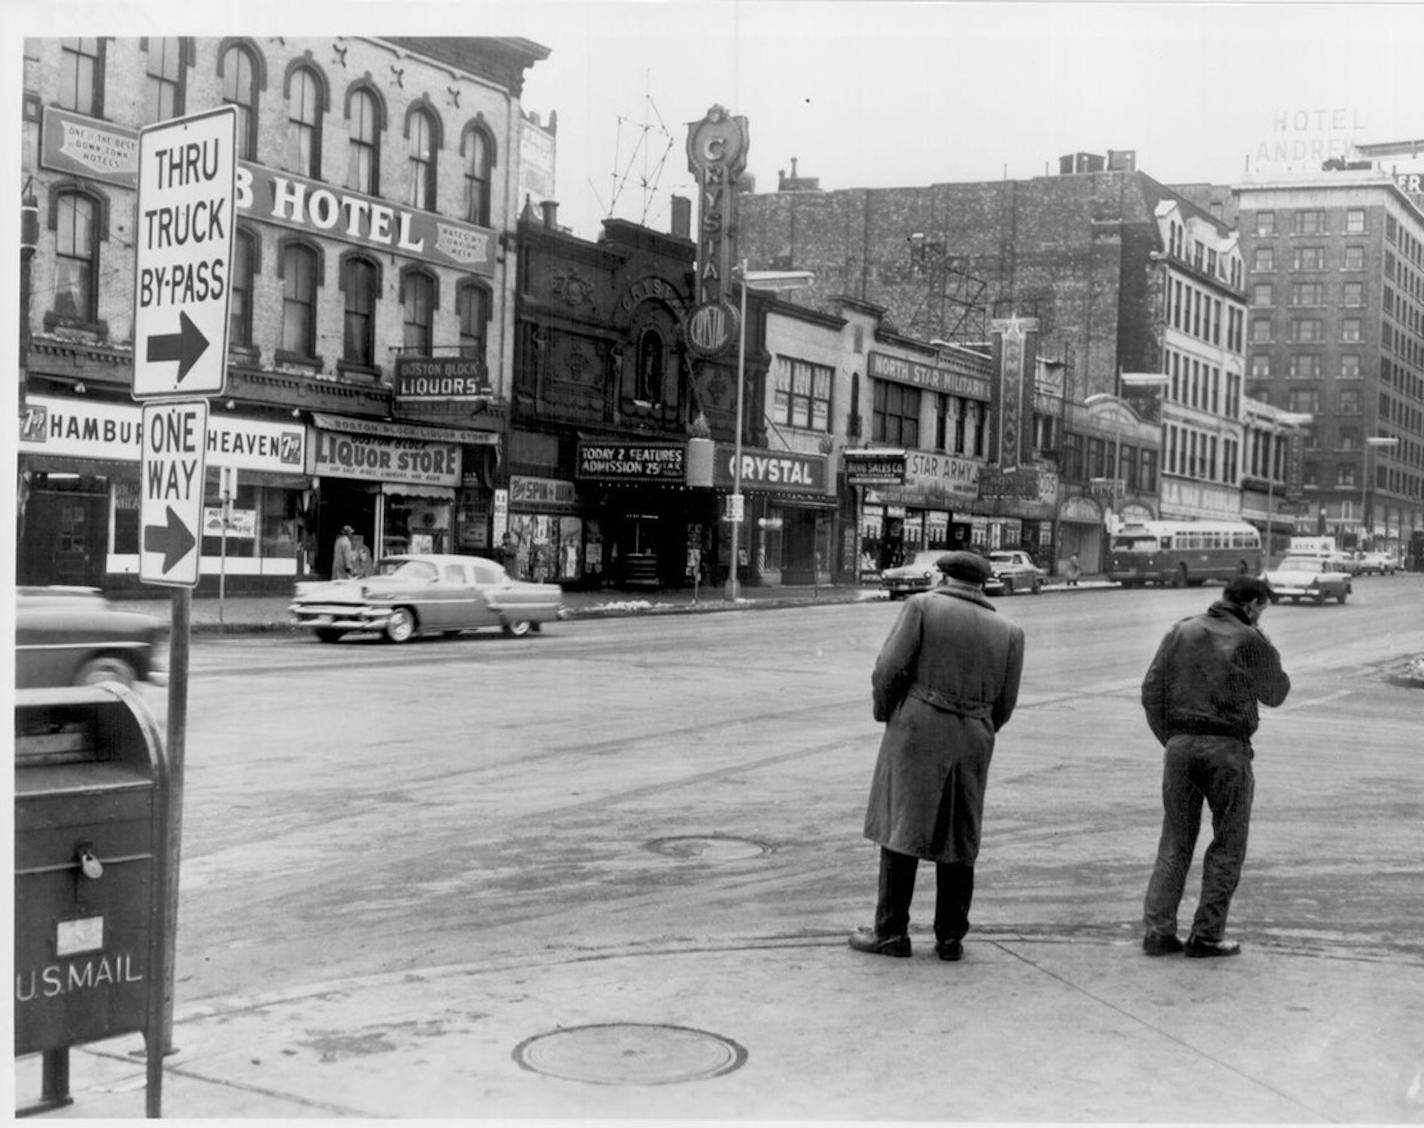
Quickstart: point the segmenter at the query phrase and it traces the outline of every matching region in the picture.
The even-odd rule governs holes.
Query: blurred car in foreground
[[[1270,601],[1274,604],[1285,598],[1297,603],[1304,599],[1309,599],[1320,605],[1332,598],[1343,604],[1352,590],[1351,578],[1342,562],[1330,558],[1309,556],[1287,556],[1273,569],[1268,571],[1265,577],[1271,588]]]
[[[94,684],[112,680],[128,686],[139,680],[158,685],[167,685],[170,628],[168,622],[142,612],[125,610],[110,601],[96,588],[23,586],[16,589],[16,613],[15,634],[16,688]]]
[[[1034,564],[1028,553],[1017,550],[990,551],[988,558],[992,573],[984,588],[986,594],[994,595],[998,594],[1011,595],[1017,592],[1026,591],[1036,595],[1041,592],[1045,579],[1045,572]]]
[[[918,551],[907,563],[883,570],[881,574],[881,585],[888,593],[891,600],[901,599],[913,594],[929,590],[939,584],[940,574],[935,562],[945,555],[946,549]]]
[[[298,583],[289,611],[298,627],[311,628],[320,642],[334,642],[350,632],[380,632],[391,642],[402,643],[418,635],[453,634],[481,628],[499,627],[509,636],[523,636],[546,622],[563,617],[563,592],[557,585],[514,580],[495,562],[484,558],[453,554],[409,554],[383,558],[372,576],[333,581]]]

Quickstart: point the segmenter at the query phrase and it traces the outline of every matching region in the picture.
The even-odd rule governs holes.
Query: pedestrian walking
[[[1078,555],[1072,552],[1069,557],[1065,569],[1067,585],[1071,587],[1075,587],[1079,586],[1079,580],[1082,570]]]
[[[887,722],[874,771],[864,828],[865,836],[880,845],[878,896],[873,927],[853,933],[848,943],[857,951],[899,957],[910,957],[909,914],[919,859],[935,862],[937,895],[934,922],[937,955],[945,961],[960,960],[969,922],[987,776],[997,731],[1009,720],[1017,700],[1024,650],[1023,629],[1002,619],[982,590],[991,573],[987,559],[962,550],[939,557],[940,586],[907,599],[877,658],[871,679],[874,719]]]
[[[344,525],[334,543],[332,560],[331,575],[332,580],[347,579],[356,574],[356,559],[355,550],[351,537],[355,530],[349,525]]]
[[[1165,749],[1162,783],[1163,823],[1157,855],[1145,898],[1143,951],[1154,957],[1184,951],[1188,957],[1232,957],[1240,952],[1239,943],[1224,938],[1227,916],[1244,862],[1254,790],[1252,737],[1259,724],[1258,702],[1274,708],[1285,700],[1291,687],[1277,651],[1257,624],[1270,598],[1270,587],[1264,579],[1242,576],[1229,580],[1222,598],[1202,613],[1177,622],[1163,639],[1142,683],[1141,698],[1150,729]],[[1212,815],[1212,840],[1203,857],[1201,891],[1188,940],[1184,944],[1177,935],[1177,914],[1200,827],[1203,801]]]

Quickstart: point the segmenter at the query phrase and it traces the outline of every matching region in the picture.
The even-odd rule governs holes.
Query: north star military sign
[[[236,110],[230,107],[167,121],[140,130],[135,242],[134,398],[219,394],[225,390],[232,243],[234,231]]]

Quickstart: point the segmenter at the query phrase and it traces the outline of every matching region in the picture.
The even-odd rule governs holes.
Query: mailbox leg
[[[17,1109],[16,1116],[21,1117],[47,1112],[73,1104],[73,1099],[70,1093],[69,1051],[67,1047],[42,1052],[42,1091],[40,1100],[34,1104]]]

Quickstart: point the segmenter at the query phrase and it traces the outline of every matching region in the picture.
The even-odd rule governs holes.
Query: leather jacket
[[[1164,746],[1171,736],[1183,734],[1229,735],[1248,741],[1259,724],[1258,702],[1274,708],[1282,703],[1290,690],[1290,679],[1281,667],[1279,654],[1263,632],[1249,622],[1239,608],[1220,600],[1203,613],[1178,622],[1163,639],[1142,683],[1141,699],[1151,731]]]

